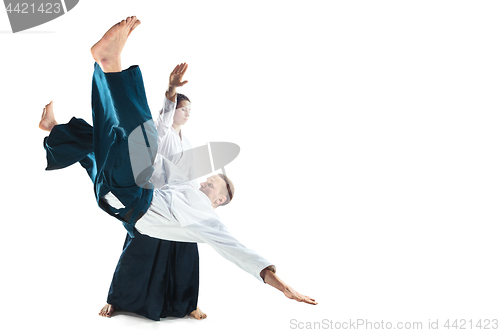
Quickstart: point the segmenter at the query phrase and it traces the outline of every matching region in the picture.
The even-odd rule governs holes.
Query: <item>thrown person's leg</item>
[[[138,186],[134,172],[129,151],[130,137],[133,132],[140,133],[140,140],[136,145],[140,146],[140,151],[146,152],[149,168],[144,170],[146,174],[141,178],[146,184],[153,170],[152,165],[156,152],[156,143],[157,133],[154,126],[145,126],[146,123],[154,124],[147,102],[142,76],[138,66],[133,66],[125,70],[116,72],[120,59],[120,53],[130,32],[138,25],[137,18],[133,17],[119,23],[111,28],[92,49],[92,54],[97,62],[94,67],[94,72],[92,86],[92,106],[94,129],[94,151],[97,170],[95,186],[95,194],[101,208],[122,220],[133,224],[141,214],[145,212],[149,206],[152,196],[152,188]],[[108,205],[102,200],[109,192],[118,200],[120,208]],[[129,232],[134,228],[130,227]]]
[[[91,48],[91,52],[95,61],[97,62],[105,73],[112,72],[121,72],[121,53],[129,35],[141,22],[134,16],[132,16],[116,24],[108,30],[102,38]]]
[[[53,104],[53,100],[43,108],[42,118],[39,124],[40,129],[50,132],[48,136],[44,138],[44,147],[46,151],[47,165],[46,170],[55,170],[64,168],[78,162],[85,168],[92,181],[94,182],[96,173],[95,160],[93,150],[93,127],[82,119],[73,118],[66,124],[58,124],[55,119]]]
[[[43,111],[40,123],[39,124],[39,128],[43,130],[48,131],[50,132],[54,126],[58,124],[56,120],[55,121],[55,116],[53,110],[53,101],[50,102],[50,103],[46,105]]]
[[[93,150],[93,127],[87,123],[83,119],[73,118],[66,124],[59,124],[53,127],[49,135],[44,138],[44,147],[46,151],[47,165],[46,170],[56,170],[64,168],[78,162],[84,167],[91,178],[94,182],[96,172],[94,155]]]
[[[44,110],[39,127],[50,132],[49,136],[45,137],[43,145],[46,151],[47,165],[46,170],[55,170],[64,168],[78,162],[84,167],[91,178],[94,181],[96,171],[93,150],[93,130],[92,126],[85,122],[83,119],[73,118],[66,124],[56,124],[51,101]]]

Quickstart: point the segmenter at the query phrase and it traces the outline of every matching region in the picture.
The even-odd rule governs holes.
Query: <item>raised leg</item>
[[[149,143],[156,145],[157,132],[154,126],[145,129],[145,123],[152,123],[152,117],[148,105],[141,73],[138,66],[133,66],[125,70],[121,71],[120,59],[121,53],[129,34],[140,22],[134,17],[129,17],[111,28],[92,48],[92,54],[96,62],[94,69],[92,88],[92,106],[94,130],[94,151],[97,171],[95,185],[95,193],[100,206],[105,211],[125,222],[125,226],[131,234],[133,225],[139,216],[148,209],[152,196],[152,188],[143,188],[137,185],[135,175],[132,169],[131,156],[129,149],[129,136],[136,129],[142,129],[144,149],[152,161],[156,155],[156,147],[149,147]],[[110,192],[120,201],[123,208],[116,209],[106,204],[104,196]],[[153,170],[152,166],[141,174],[141,180],[146,183],[151,175]]]
[[[93,150],[93,127],[87,123],[82,119],[72,118],[67,124],[59,124],[52,126],[50,133],[44,140],[44,147],[46,151],[47,165],[46,170],[55,170],[65,168],[75,163],[79,162],[87,171],[94,183],[96,172],[95,160]]]
[[[116,24],[108,30],[102,38],[91,48],[91,52],[94,59],[100,66],[105,73],[116,72],[121,72],[121,53],[130,34],[141,22],[134,16],[132,16]]]
[[[43,110],[41,120],[39,124],[39,128],[45,131],[49,131],[50,132],[54,126],[58,124],[56,120],[55,119],[53,108],[53,101],[52,101],[48,104],[47,104]]]

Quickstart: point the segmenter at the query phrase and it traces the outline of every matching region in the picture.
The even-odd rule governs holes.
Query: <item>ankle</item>
[[[109,60],[103,60],[99,62],[98,62],[103,72],[106,73],[121,72],[121,62],[118,60],[111,61]]]

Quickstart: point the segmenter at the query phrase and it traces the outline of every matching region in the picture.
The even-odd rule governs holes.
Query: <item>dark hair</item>
[[[234,186],[232,182],[226,175],[222,174],[217,174],[225,181],[226,185],[226,188],[227,194],[225,202],[221,203],[220,206],[227,205],[232,199],[234,195],[234,190],[235,192]]]
[[[179,93],[177,93],[176,101],[177,105],[183,100],[188,100],[186,101],[190,102],[189,98],[183,94]]]

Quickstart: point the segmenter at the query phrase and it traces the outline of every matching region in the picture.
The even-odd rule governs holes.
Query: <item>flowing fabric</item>
[[[131,236],[133,236],[133,227],[137,219],[147,211],[152,200],[153,190],[137,186],[131,163],[128,138],[133,131],[152,119],[148,105],[141,72],[138,66],[132,66],[126,70],[114,73],[104,73],[96,62],[95,64],[92,85],[92,108],[94,131],[94,150],[97,173],[94,184],[95,195],[100,207],[105,211],[123,221],[125,227]],[[109,191],[125,206],[119,210],[107,205],[102,199]],[[152,133],[148,133],[147,137],[153,137],[156,146],[157,131],[153,126]],[[150,177],[153,171],[152,165],[148,173]],[[144,145],[144,151],[149,148]],[[157,155],[155,150],[153,158]],[[143,177],[146,181],[149,177]]]
[[[93,147],[93,127],[82,119],[73,117],[67,124],[56,125],[44,140],[44,147],[46,151],[47,165],[46,170],[55,170],[65,168],[77,162],[79,162],[86,171],[94,184],[96,173],[97,172]]]
[[[159,240],[136,232],[134,238],[127,237],[121,257],[115,271],[109,291],[107,302],[121,309],[141,315],[153,320],[157,320],[168,316],[183,317],[196,309],[199,289],[199,261],[197,244]]]
[[[47,159],[47,170],[55,170],[64,168],[79,162],[92,180],[97,201],[104,210],[121,220],[128,232],[120,259],[117,265],[108,294],[108,303],[127,311],[133,312],[154,320],[169,316],[182,317],[196,309],[199,286],[199,261],[197,244],[154,239],[134,231],[133,226],[141,211],[147,209],[151,200],[152,191],[136,186],[131,169],[127,141],[128,135],[138,126],[151,119],[140,71],[138,67],[134,66],[120,73],[104,73],[96,63],[94,72],[92,98],[94,128],[82,119],[73,118],[66,124],[56,125],[44,140]],[[106,208],[100,200],[110,190],[126,207],[120,210]]]

